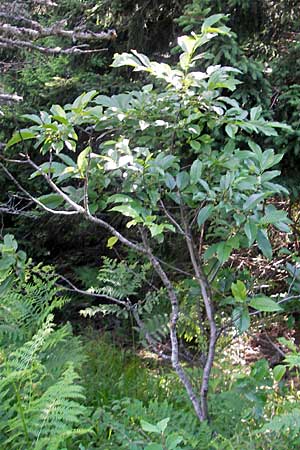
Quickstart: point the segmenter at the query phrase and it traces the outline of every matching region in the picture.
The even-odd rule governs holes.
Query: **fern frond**
[[[38,398],[33,399],[24,411],[24,416],[27,424],[29,437],[34,444],[32,448],[42,448],[39,444],[40,439],[47,438],[49,447],[55,442],[56,448],[65,438],[64,434],[72,435],[73,428],[76,431],[76,426],[80,424],[81,420],[86,414],[86,407],[80,403],[85,399],[83,392],[83,388],[77,382],[79,377],[75,371],[72,364],[64,371],[58,382],[51,386]],[[19,433],[23,426],[21,417],[17,416],[9,422],[10,433]]]
[[[291,432],[295,433],[299,433],[300,427],[300,409],[295,408],[291,412],[279,415],[272,418],[268,423],[264,425],[261,429],[257,430],[257,433],[264,433],[271,432],[280,433],[284,432],[288,433]]]

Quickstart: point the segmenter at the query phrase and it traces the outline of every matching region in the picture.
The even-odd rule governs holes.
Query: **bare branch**
[[[46,211],[52,213],[50,214],[63,215],[71,215],[78,214],[78,211],[68,211],[54,210],[50,208],[49,208],[37,199],[34,197],[24,188],[21,185],[17,180],[5,166],[1,163],[0,162],[0,166],[7,176],[18,188],[21,192],[22,192],[31,200],[36,204]]]
[[[23,97],[16,94],[12,94],[0,93],[0,102],[18,102],[23,100]]]
[[[69,48],[64,49],[60,47],[49,48],[47,47],[43,47],[35,45],[28,41],[12,40],[13,39],[4,38],[0,36],[0,47],[5,48],[26,48],[36,50],[42,53],[51,55],[64,54],[70,54],[95,53],[100,52],[107,51],[107,49],[87,49],[85,45],[78,46],[74,46]]]

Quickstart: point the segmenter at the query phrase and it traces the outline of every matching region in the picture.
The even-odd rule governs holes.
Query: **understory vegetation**
[[[250,0],[138,1],[51,0],[19,1],[0,4],[1,105],[0,156],[1,227],[0,239],[0,449],[17,450],[113,449],[146,450],[296,449],[300,447],[300,422],[299,393],[300,345],[299,172],[299,118],[298,41],[299,13],[296,1]]]

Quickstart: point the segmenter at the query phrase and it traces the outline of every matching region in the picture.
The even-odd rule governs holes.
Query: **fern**
[[[295,408],[291,412],[287,413],[281,414],[272,418],[268,423],[264,425],[261,429],[257,430],[257,433],[265,433],[269,432],[282,433],[293,433],[298,434],[300,429],[300,409]]]
[[[36,449],[44,449],[47,444],[47,449],[54,449],[58,448],[60,443],[64,441],[66,436],[70,435],[70,432],[74,426],[78,426],[82,417],[86,414],[86,408],[79,403],[85,399],[82,387],[76,383],[78,376],[75,372],[71,364],[65,371],[58,382],[51,386],[39,397],[31,401],[24,412],[24,418],[28,426],[27,432],[32,443],[32,448]],[[22,433],[23,427],[22,418],[18,416],[9,422],[11,434],[18,435]],[[12,448],[18,448],[13,446]]]
[[[81,341],[73,336],[71,326],[67,324],[59,327],[54,323],[54,310],[62,306],[68,300],[57,295],[56,278],[52,270],[38,266],[31,269],[28,265],[24,269],[24,278],[14,278],[0,294],[0,400],[1,404],[0,415],[0,447],[9,450],[25,450],[29,449],[40,450],[54,450],[63,448],[77,436],[89,432],[88,428],[79,428],[83,418],[88,415],[88,409],[82,404],[85,400],[83,389],[78,382],[79,377],[73,367],[80,367],[83,361]]]

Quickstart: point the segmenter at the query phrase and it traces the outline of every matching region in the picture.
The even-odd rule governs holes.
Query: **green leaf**
[[[54,193],[53,194],[49,194],[38,197],[37,199],[47,207],[51,209],[56,209],[56,208],[64,203],[64,199],[58,194]]]
[[[206,19],[205,20],[202,25],[202,26],[201,30],[203,34],[204,33],[213,25],[220,21],[221,19],[225,17],[225,15],[223,14],[215,14],[213,15],[212,15]]]
[[[160,444],[154,443],[150,443],[152,444],[148,444],[145,448],[145,450],[164,450],[163,446]]]
[[[12,285],[15,280],[15,276],[12,274],[13,275],[9,275],[0,285],[0,296],[1,296],[5,295],[8,290]]]
[[[112,211],[116,211],[122,213],[124,216],[133,218],[135,219],[140,218],[138,211],[135,210],[131,205],[127,204],[128,205],[119,205],[114,207],[109,210]]]
[[[16,143],[23,142],[21,141],[32,139],[37,137],[36,133],[29,129],[24,129],[17,131],[8,142],[6,145],[7,149],[8,148],[16,144]]]
[[[161,433],[165,433],[164,432],[167,427],[168,423],[170,419],[171,418],[166,418],[157,423],[157,427],[160,431]]]
[[[273,368],[273,375],[276,382],[278,382],[282,379],[286,372],[286,366],[282,365],[278,365]]]
[[[261,201],[265,197],[265,193],[255,193],[248,197],[243,206],[243,210],[245,211],[254,209]]]
[[[57,177],[62,174],[62,172],[67,168],[64,164],[56,162],[48,162],[41,164],[38,169],[41,169],[34,172],[30,175],[29,179],[33,179],[37,177],[38,176],[42,176],[43,173],[49,174],[49,173],[53,174],[54,177]]]
[[[253,120],[258,120],[260,118],[262,111],[262,107],[260,106],[255,107],[251,108],[250,113],[250,120],[255,121]]]
[[[244,226],[244,230],[246,235],[248,239],[248,245],[251,246],[255,240],[257,235],[258,227],[257,229],[257,224],[252,221],[248,221]]]
[[[188,173],[185,171],[181,171],[183,172],[179,172],[176,177],[176,183],[179,190],[182,191],[188,186],[190,182],[190,178]]]
[[[231,124],[227,124],[225,128],[225,130],[228,136],[232,139],[234,139],[235,136],[238,130],[238,129],[237,125]]]
[[[175,450],[177,446],[178,445],[183,441],[183,437],[177,434],[177,433],[173,433],[167,437],[166,441],[167,449],[170,450]]]
[[[263,218],[261,219],[260,223],[263,224],[275,224],[278,222],[283,222],[287,221],[287,212],[282,210],[278,210],[272,205],[268,205],[265,210],[265,214]]]
[[[200,142],[199,142],[195,140],[191,140],[190,142],[190,146],[193,147],[191,148],[197,152],[201,149],[201,145]]]
[[[171,174],[167,172],[165,175],[165,183],[167,187],[171,190],[173,190],[176,185],[176,183],[175,179]]]
[[[214,206],[210,205],[208,205],[204,207],[200,209],[200,210],[197,217],[197,222],[199,227],[203,225],[206,220],[210,217],[214,209]]]
[[[246,300],[247,296],[247,290],[245,285],[242,281],[238,280],[236,283],[232,283],[231,286],[231,290],[233,295],[235,299],[242,302]]]
[[[54,116],[62,117],[62,118],[66,119],[66,113],[64,109],[59,105],[58,104],[56,105],[52,105],[51,109],[50,110]]]
[[[221,264],[225,263],[228,259],[230,256],[232,250],[232,246],[227,244],[226,242],[222,242],[218,244],[217,245],[217,257]]]
[[[161,432],[157,425],[150,424],[149,422],[142,420],[141,419],[140,423],[143,430],[144,431],[152,433],[158,433],[160,434]]]
[[[16,260],[15,256],[9,255],[4,255],[0,260],[0,270],[2,271],[6,270],[5,271],[10,268],[15,264]]]
[[[78,169],[82,177],[83,176],[84,176],[87,169],[88,163],[88,155],[89,155],[91,151],[91,147],[89,146],[88,146],[80,153],[77,159],[77,163]]]
[[[180,36],[177,40],[178,44],[183,51],[190,55],[191,54],[193,53],[196,42],[196,41],[195,37],[191,36],[186,36],[186,35],[184,36]]]
[[[7,249],[14,249],[12,250],[16,251],[18,247],[18,244],[16,240],[12,234],[5,234],[3,241],[4,245],[6,248]]]
[[[192,165],[190,171],[190,180],[191,184],[196,184],[197,182],[201,177],[203,165],[201,161],[199,160],[195,160]]]
[[[131,66],[135,68],[141,66],[141,64],[138,58],[137,58],[133,55],[129,53],[125,53],[119,54],[117,52],[114,56],[113,62],[111,65],[111,67]]]
[[[114,248],[113,247],[116,243],[117,241],[118,243],[118,238],[115,236],[113,236],[109,238],[107,242],[107,247],[110,249]]]
[[[272,257],[272,247],[270,242],[266,231],[264,230],[258,230],[257,235],[257,243],[259,248],[262,252],[265,257],[269,259],[273,258]]]
[[[238,306],[233,310],[232,317],[235,326],[238,330],[241,334],[242,333],[248,329],[250,325],[250,318],[248,308],[245,306]]]
[[[283,310],[280,305],[279,305],[273,300],[266,296],[258,296],[251,299],[250,304],[251,307],[259,311],[266,312],[272,312],[281,311]]]

